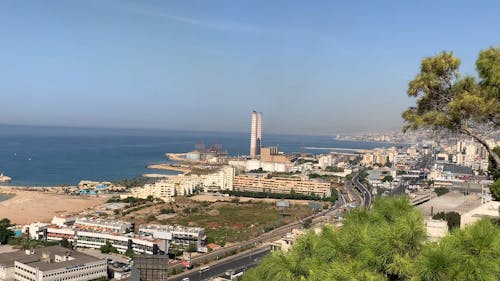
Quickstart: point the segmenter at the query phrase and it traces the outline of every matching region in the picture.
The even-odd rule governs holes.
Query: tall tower
[[[262,153],[260,153],[262,145],[262,112],[258,112],[257,115],[257,124],[256,149],[256,155],[260,155]]]
[[[251,127],[250,146],[250,156],[253,160],[256,157],[257,153],[256,149],[257,145],[257,115],[256,111],[252,111]]]

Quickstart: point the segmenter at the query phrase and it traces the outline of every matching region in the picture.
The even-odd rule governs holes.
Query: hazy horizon
[[[500,18],[497,14],[500,3],[486,0],[480,4],[466,1],[371,2],[365,1],[354,3],[327,1],[309,2],[269,1],[92,1],[13,1],[0,4],[0,54],[2,82],[0,86],[0,122],[7,124],[102,128],[238,132],[249,132],[251,110],[262,111],[264,133],[326,135],[374,130],[397,130],[402,126],[401,112],[415,101],[406,96],[407,83],[418,73],[422,57],[435,55],[444,50],[451,51],[462,60],[461,72],[475,75],[474,64],[480,50],[500,44]]]

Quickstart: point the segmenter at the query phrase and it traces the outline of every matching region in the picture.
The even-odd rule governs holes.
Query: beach
[[[50,222],[53,216],[59,214],[80,213],[86,210],[91,209],[106,202],[108,196],[90,197],[65,195],[52,192],[34,191],[24,190],[21,188],[1,186],[0,193],[5,194],[14,195],[8,199],[0,202],[0,219],[5,218],[10,219],[12,223],[19,224],[28,224],[34,222]]]

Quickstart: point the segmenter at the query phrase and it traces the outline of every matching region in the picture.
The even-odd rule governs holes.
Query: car
[[[189,281],[191,280],[187,277],[186,277],[182,279],[180,280],[182,281]]]

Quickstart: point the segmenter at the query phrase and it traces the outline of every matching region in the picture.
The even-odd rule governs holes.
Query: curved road
[[[361,173],[359,173],[355,175],[352,180],[353,183],[357,189],[363,196],[364,207],[369,209],[372,203],[372,195],[368,189],[359,181],[359,174]]]

